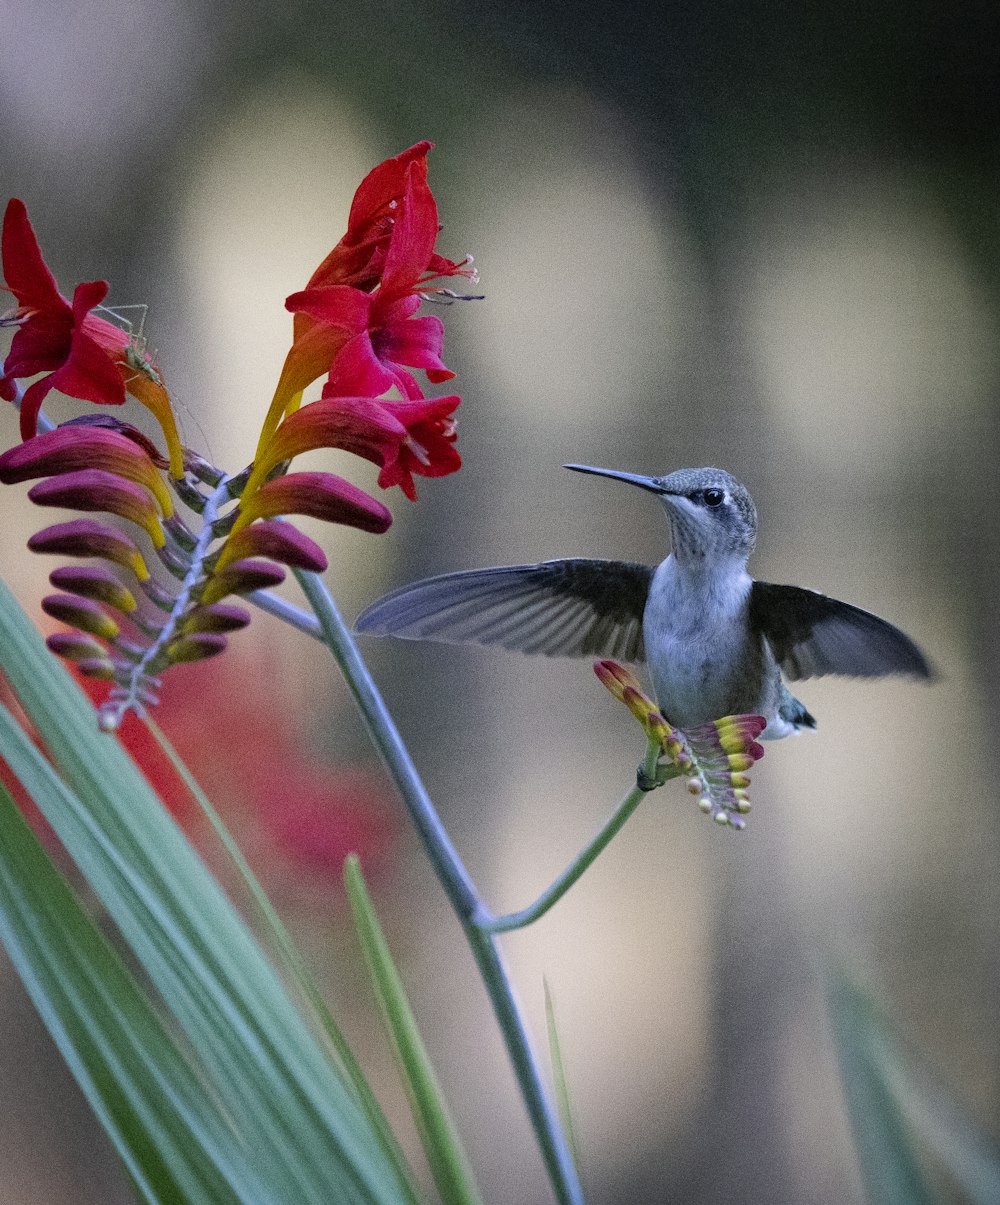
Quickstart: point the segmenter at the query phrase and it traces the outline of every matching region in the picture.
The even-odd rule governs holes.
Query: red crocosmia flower
[[[344,284],[369,292],[375,288],[382,276],[389,243],[410,176],[431,197],[427,179],[427,154],[434,144],[424,140],[380,164],[369,173],[357,189],[351,207],[347,233],[314,272],[307,285],[307,289]],[[432,253],[420,270],[431,278],[458,275],[473,277],[475,273],[470,260],[456,262],[436,254]]]
[[[342,289],[308,289],[287,299],[286,306],[294,312],[306,315],[322,325],[343,330],[347,321],[354,321],[351,337],[337,348],[330,367],[329,382],[337,394],[379,396],[395,386],[405,398],[422,398],[422,391],[407,367],[423,368],[431,381],[438,384],[455,376],[441,360],[444,332],[442,321],[435,316],[413,317],[422,300],[419,293],[429,282],[428,269],[438,231],[437,207],[425,179],[415,163],[407,169],[406,188],[393,224],[379,288],[365,297],[366,307],[354,300],[349,317],[342,303]]]
[[[457,437],[456,425],[452,415],[462,399],[453,395],[437,399],[404,402],[382,401],[378,403],[395,419],[403,433],[391,456],[387,456],[378,479],[379,485],[385,489],[398,484],[410,501],[417,500],[413,476],[438,477],[450,474],[461,467],[461,458],[454,445]]]
[[[410,170],[416,170],[426,185],[427,169],[426,157],[433,144],[427,141],[422,141],[380,164],[370,172],[360,184],[353,199],[346,234],[318,267],[307,284],[307,289],[338,284],[352,285],[364,291],[371,291],[379,282],[399,202],[403,196]]]
[[[128,362],[130,334],[92,311],[104,301],[108,291],[107,281],[91,281],[76,286],[71,303],[62,295],[44,259],[23,202],[14,197],[5,210],[0,247],[5,288],[14,295],[17,305],[0,323],[17,326],[0,378],[0,398],[15,399],[15,380],[46,373],[26,389],[21,403],[20,430],[25,441],[36,434],[38,413],[51,389],[99,405],[124,405],[127,389],[158,418],[170,450],[171,473],[177,478],[183,474],[181,448],[168,396],[161,382],[149,379]]]
[[[18,323],[0,382],[0,395],[11,401],[15,395],[13,385],[15,379],[47,373],[27,389],[21,406],[21,437],[27,439],[35,435],[38,411],[51,388],[96,404],[123,405],[126,390],[114,356],[121,357],[128,344],[128,334],[90,312],[107,296],[108,284],[100,280],[81,284],[75,288],[72,304],[59,292],[55,279],[45,263],[23,202],[15,198],[7,205],[0,244],[5,285],[18,304],[9,319]]]
[[[453,375],[441,361],[442,328],[438,318],[412,318],[421,301],[415,294],[437,291],[431,282],[440,276],[475,276],[470,261],[456,263],[435,253],[434,245],[439,229],[436,204],[427,181],[426,155],[431,143],[420,143],[373,170],[358,189],[352,207],[348,232],[312,275],[305,290],[290,296],[285,305],[294,313],[293,344],[287,356],[261,436],[258,453],[265,447],[283,415],[296,410],[302,390],[329,370],[349,341],[358,341],[340,367],[337,382],[339,393],[381,393],[396,385],[405,396],[422,396],[411,375],[399,366],[425,368],[432,381],[448,380]]]
[[[246,508],[248,518],[258,514],[251,490],[257,479],[264,481],[277,465],[316,448],[343,448],[380,466],[379,484],[383,489],[399,484],[411,501],[416,498],[412,474],[433,477],[444,476],[459,469],[462,461],[454,445],[458,433],[452,416],[462,400],[458,395],[410,401],[393,401],[362,396],[342,397],[331,392],[329,384],[320,399],[290,416],[281,425],[257,462],[244,496],[251,496]]]

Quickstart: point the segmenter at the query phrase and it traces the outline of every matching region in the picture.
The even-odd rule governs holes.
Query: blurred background
[[[458,372],[461,474],[419,484],[419,505],[388,497],[397,519],[385,537],[314,528],[332,558],[328,582],[349,619],[381,592],[428,573],[576,554],[657,562],[667,546],[660,508],[639,491],[562,472],[566,460],[653,474],[686,465],[720,464],[748,483],[762,516],[756,576],[811,586],[884,614],[920,641],[941,673],[936,685],[815,681],[798,692],[819,720],[819,733],[769,746],[753,777],[754,814],[744,835],[715,829],[676,786],[653,795],[573,892],[541,923],[503,942],[540,1049],[544,1047],[543,975],[553,993],[590,1201],[855,1202],[863,1199],[823,996],[825,968],[844,967],[879,999],[963,1110],[994,1133],[1000,1085],[997,802],[986,739],[1000,719],[998,460],[998,22],[995,6],[730,4],[338,3],[1,0],[0,173],[4,194],[23,197],[64,292],[80,279],[110,278],[112,304],[149,303],[145,333],[180,411],[186,441],[231,471],[247,462],[292,331],[283,305],[343,232],[352,191],[370,166],[426,136],[448,257],[474,254],[486,299],[447,310],[446,362]],[[489,1201],[543,1203],[548,1188],[482,989],[456,924],[357,723],[336,672],[308,641],[261,614],[218,664],[172,671],[162,720],[233,824],[286,915],[411,1150],[416,1148],[345,915],[338,863],[360,846],[394,950]],[[631,784],[642,736],[582,663],[538,661],[494,651],[368,641],[362,646],[449,829],[487,898],[501,911],[527,904],[585,843]],[[129,1201],[125,1178],[7,966],[0,976],[0,1197],[10,1203]],[[7,489],[0,539],[3,572],[34,615],[51,565],[24,552],[26,538],[48,520]],[[316,457],[371,490],[372,465]],[[2,446],[17,438],[10,411],[0,415]]]

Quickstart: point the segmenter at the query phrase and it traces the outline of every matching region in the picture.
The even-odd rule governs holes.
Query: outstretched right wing
[[[929,680],[933,675],[925,655],[910,637],[880,617],[852,605],[805,588],[754,581],[750,597],[750,624],[766,637],[786,678],[792,681],[832,674],[875,679],[896,673]]]
[[[577,558],[548,561],[535,565],[499,567],[447,574],[419,581],[388,594],[364,610],[354,626],[358,632],[443,642],[497,645],[511,650],[548,655],[617,657],[631,662],[644,660],[642,618],[654,568],[640,564]]]

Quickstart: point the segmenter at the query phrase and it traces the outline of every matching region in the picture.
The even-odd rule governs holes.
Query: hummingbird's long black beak
[[[562,466],[570,470],[588,474],[598,475],[620,480],[661,495],[665,492],[660,483],[659,479],[615,470],[577,464],[566,464]]]

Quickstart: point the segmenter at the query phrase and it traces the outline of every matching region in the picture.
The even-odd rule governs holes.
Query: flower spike
[[[357,191],[344,237],[286,306],[293,312],[293,339],[264,423],[254,464],[231,477],[180,443],[170,397],[142,332],[105,304],[107,282],[85,282],[67,300],[45,262],[22,201],[7,204],[0,244],[4,281],[16,304],[0,321],[15,332],[0,374],[0,396],[20,405],[22,442],[0,456],[0,484],[32,483],[27,496],[39,505],[105,513],[139,526],[153,545],[145,555],[131,535],[103,520],[80,518],[47,527],[29,540],[29,549],[95,562],[55,568],[42,611],[73,629],[50,636],[49,647],[85,674],[112,683],[98,723],[112,732],[129,709],[140,713],[157,702],[162,674],[173,665],[218,655],[230,635],[249,624],[250,613],[228,599],[275,586],[285,579],[285,566],[317,574],[328,566],[323,550],[285,518],[300,514],[381,534],[393,519],[385,505],[341,476],[319,471],[289,472],[295,456],[322,448],[345,450],[378,466],[380,487],[398,486],[415,500],[414,477],[439,477],[459,468],[454,417],[460,397],[425,398],[413,372],[436,384],[454,375],[443,361],[443,326],[437,315],[417,315],[423,300],[456,296],[439,282],[454,275],[474,278],[470,260],[455,262],[436,253],[437,205],[427,182],[427,143],[420,143],[369,172]],[[53,388],[96,406],[121,407],[129,393],[154,414],[166,443],[166,456],[137,426],[92,410],[55,428],[38,420],[42,401]],[[322,399],[301,407],[302,389],[325,376]]]
[[[629,671],[612,659],[595,662],[594,669],[599,679],[617,700],[624,703],[641,724],[648,736],[660,744],[665,760],[688,779],[688,791],[698,796],[700,809],[720,824],[739,829],[745,827],[745,814],[751,810],[746,791],[750,781],[745,772],[765,753],[757,738],[767,724],[763,717],[754,715],[730,716],[684,731],[672,727],[642,690],[639,683]]]

